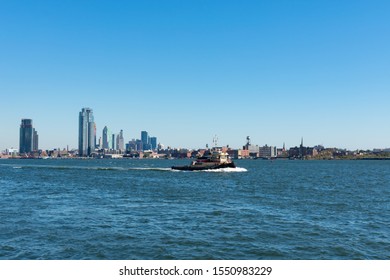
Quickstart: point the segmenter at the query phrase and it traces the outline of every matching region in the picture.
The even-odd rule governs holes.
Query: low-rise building
[[[259,157],[264,158],[273,158],[277,157],[277,148],[274,146],[270,146],[266,145],[264,146],[259,148]]]

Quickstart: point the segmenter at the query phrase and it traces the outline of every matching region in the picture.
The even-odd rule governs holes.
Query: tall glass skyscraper
[[[115,134],[112,134],[111,142],[110,145],[111,143],[110,149],[115,150]]]
[[[141,138],[142,146],[142,150],[148,150],[150,149],[150,145],[149,144],[150,140],[148,134],[148,132],[146,131],[141,131]]]
[[[142,143],[146,145],[147,143],[148,145],[148,132],[146,131],[141,131],[141,139]]]
[[[22,119],[20,127],[20,146],[19,153],[29,153],[33,151],[37,151],[38,149],[38,136],[37,132],[33,127],[33,123],[32,119]]]
[[[37,131],[34,128],[33,131],[33,151],[38,151],[38,139],[39,139]]]
[[[117,135],[116,144],[117,147],[116,148],[117,150],[123,152],[124,150],[124,143],[123,130],[120,130],[120,133]]]
[[[102,137],[103,147],[101,148],[106,149],[110,149],[110,142],[109,131],[107,127],[108,126],[105,126],[102,133]]]
[[[82,108],[81,112],[79,114],[79,156],[90,156],[94,150],[95,148],[95,126],[93,114],[93,110],[89,108]]]
[[[153,150],[157,150],[157,137],[150,137],[150,141],[151,149]]]

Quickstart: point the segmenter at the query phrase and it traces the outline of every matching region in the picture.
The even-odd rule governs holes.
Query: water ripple
[[[171,172],[172,161],[152,160],[92,160],[88,161],[68,160],[39,161],[31,160],[10,160],[0,164],[0,199],[2,207],[0,214],[0,259],[386,259],[390,258],[390,234],[388,228],[390,221],[390,184],[389,162],[323,161],[237,161],[238,169],[213,172]],[[178,161],[174,165],[186,164]]]

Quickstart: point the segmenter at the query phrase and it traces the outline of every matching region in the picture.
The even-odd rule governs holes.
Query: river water
[[[217,172],[186,172],[169,170],[171,165],[188,164],[189,160],[80,160],[72,159],[50,160],[0,160],[0,259],[226,259],[390,259],[390,161],[284,161],[236,160],[237,170],[221,170]]]

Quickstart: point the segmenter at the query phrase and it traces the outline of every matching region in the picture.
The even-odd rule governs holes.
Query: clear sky
[[[282,146],[284,141],[287,147],[299,145],[302,136],[307,146],[320,144],[329,147],[372,149],[390,147],[390,1],[328,0],[233,1],[225,0],[106,1],[0,0],[0,150],[19,147],[19,127],[22,118],[32,118],[40,139],[40,149],[78,147],[78,115],[82,107],[93,108],[99,138],[104,125],[117,134],[123,128],[125,141],[140,137],[140,130],[146,130],[165,146],[197,148],[212,144],[213,135],[218,135],[220,145],[228,145],[237,148],[245,144],[247,135],[251,136],[253,144]]]

